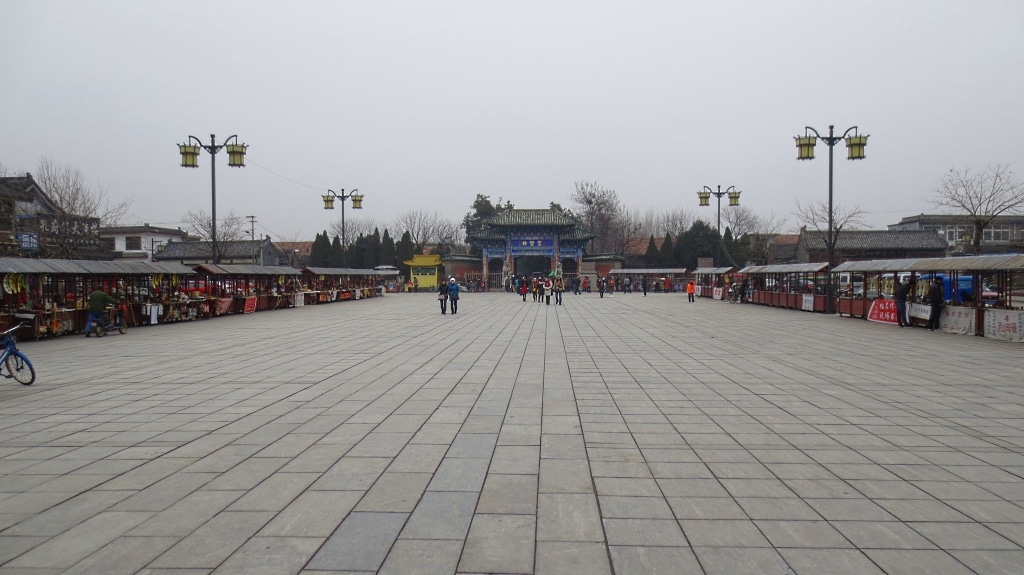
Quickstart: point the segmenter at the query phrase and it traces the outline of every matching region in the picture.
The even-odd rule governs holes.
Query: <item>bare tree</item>
[[[375,229],[379,230],[382,234],[384,229],[374,218],[346,218],[345,225],[344,234],[342,229],[341,220],[337,220],[330,225],[331,236],[343,237],[349,246],[361,235],[366,236],[372,235]]]
[[[981,254],[981,242],[985,228],[999,215],[1020,212],[1024,205],[1024,186],[1014,180],[1013,173],[1008,165],[992,164],[980,170],[952,170],[944,177],[935,193],[934,205],[958,211],[975,227],[971,243],[975,254]]]
[[[595,182],[580,181],[575,183],[575,191],[568,197],[575,207],[574,211],[588,230],[598,235],[595,239],[591,241],[591,247],[595,252],[608,251],[612,248],[613,241],[609,241],[611,235],[615,233],[615,223],[622,209],[615,191],[603,187]]]
[[[218,242],[225,241],[235,241],[244,239],[248,237],[247,221],[245,217],[237,215],[232,211],[217,222],[217,236]],[[201,210],[197,212],[190,211],[181,216],[182,220],[190,229],[191,233],[205,241],[211,241],[211,218],[209,213]]]
[[[696,214],[691,210],[683,208],[668,210],[650,208],[643,213],[634,215],[630,210],[625,212],[641,222],[641,228],[637,235],[644,237],[654,236],[660,238],[667,234],[676,236],[688,229],[696,219]]]
[[[72,166],[59,164],[44,156],[39,161],[37,171],[32,176],[52,202],[66,214],[99,219],[101,225],[110,226],[119,224],[126,215],[132,203],[129,198],[118,201],[112,200],[105,189],[100,185],[90,186],[85,176],[79,169]]]
[[[827,249],[831,247],[830,252],[835,255],[834,248],[842,231],[849,229],[857,229],[866,225],[863,219],[865,212],[858,206],[847,208],[834,204],[832,215],[832,234],[829,238],[828,229],[829,216],[828,203],[822,200],[803,202],[796,200],[796,209],[792,214],[797,217],[799,225],[808,226],[821,233],[824,238]],[[832,266],[837,262],[830,262]]]
[[[758,217],[756,213],[748,207],[743,205],[730,207],[723,212],[723,220],[725,224],[731,232],[733,238],[740,238],[748,233],[756,231],[758,227]]]
[[[414,244],[421,247],[425,244],[451,234],[453,222],[444,218],[441,214],[423,209],[406,211],[395,219],[395,231],[403,233],[408,231]]]
[[[775,263],[773,244],[776,238],[787,223],[785,217],[781,217],[772,212],[765,216],[757,216],[754,229],[744,235],[744,239],[748,242],[748,255],[750,259],[762,265]]]
[[[605,250],[618,254],[624,254],[632,239],[642,237],[640,234],[643,225],[640,219],[633,214],[623,211],[615,219],[610,222],[607,228],[603,230],[603,239]]]

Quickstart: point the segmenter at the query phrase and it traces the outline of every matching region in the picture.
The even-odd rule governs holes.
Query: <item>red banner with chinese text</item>
[[[896,304],[894,300],[877,299],[873,301],[868,314],[867,319],[871,321],[895,324],[897,323],[897,317]]]

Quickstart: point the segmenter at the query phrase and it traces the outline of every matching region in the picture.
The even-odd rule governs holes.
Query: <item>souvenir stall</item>
[[[79,260],[12,258],[0,258],[0,275],[3,288],[3,306],[0,312],[0,326],[8,327],[20,323],[26,324],[19,336],[23,338],[51,337],[82,332],[87,319],[88,294],[100,288],[128,303],[126,319],[129,326],[151,323],[151,308],[163,289],[177,277],[183,282],[193,272],[187,266],[171,263],[122,262]]]
[[[362,299],[384,295],[388,281],[394,281],[398,274],[398,270],[306,267],[301,272],[302,276],[301,280],[305,305],[322,303]]]
[[[814,262],[810,263],[799,263],[747,266],[738,272],[747,277],[752,290],[748,301],[757,304],[808,311],[826,311],[826,297],[819,287],[822,282],[822,273],[828,266],[823,262]]]
[[[204,308],[207,317],[232,313],[248,313],[294,307],[295,294],[300,293],[299,270],[286,266],[221,265],[201,264],[194,268],[196,282],[192,293],[194,297],[203,299],[205,303]]]
[[[724,298],[728,274],[732,273],[735,269],[734,267],[721,267],[715,268],[697,268],[694,272],[696,287],[696,295],[699,297],[706,297],[720,300]]]

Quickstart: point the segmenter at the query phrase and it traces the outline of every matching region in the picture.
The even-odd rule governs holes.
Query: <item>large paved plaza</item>
[[[859,320],[665,295],[566,296],[564,307],[539,305],[505,293],[466,294],[457,315],[441,315],[432,294],[410,294],[132,330],[103,338],[66,337],[22,346],[39,370],[35,386],[0,381],[0,574],[450,574],[454,573],[561,574],[1020,574],[1024,569],[1024,347],[1018,344],[878,325]]]

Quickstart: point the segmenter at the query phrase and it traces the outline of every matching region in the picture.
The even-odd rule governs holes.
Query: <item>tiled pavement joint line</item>
[[[546,410],[575,405],[589,490],[593,495],[607,570],[627,571],[627,562],[685,558],[671,549],[693,550],[685,564],[692,572],[721,573],[733,558],[756,562],[780,555],[796,575],[816,574],[815,561],[827,561],[834,573],[900,572],[911,565],[940,572],[1010,573],[1024,558],[1022,394],[1004,381],[1007,373],[1021,372],[1019,347],[947,334],[923,334],[847,319],[706,301],[687,305],[681,296],[566,296],[565,307],[531,304],[503,294],[468,295],[461,315],[438,318],[428,294],[185,324],[144,328],[102,342],[69,339],[25,344],[43,376],[33,388],[0,388],[0,541],[28,541],[26,533],[57,533],[85,544],[73,552],[83,570],[147,559],[130,534],[100,546],[117,531],[67,527],[105,524],[103,514],[149,514],[188,492],[222,502],[223,510],[189,517],[190,531],[160,536],[160,547],[169,548],[199,527],[227,525],[254,509],[208,566],[235,571],[268,544],[309,566],[310,543],[248,531],[295,513],[301,503],[336,501],[344,514],[367,520],[372,512],[395,533],[378,561],[429,550],[400,538],[412,515],[354,510],[367,501],[399,508],[422,494],[422,468],[373,475],[370,483],[332,487],[359,491],[302,490],[302,483],[324,477],[320,455],[346,457],[364,437],[358,455],[389,467],[424,427],[447,397],[469,407],[502,416],[499,420],[459,419],[458,432],[498,433],[479,487],[472,486],[473,511],[486,515],[481,496],[488,479],[518,482],[528,470],[497,459],[540,437],[534,453],[542,458],[547,424],[569,425],[570,420],[545,419]],[[637,496],[601,498],[602,485],[640,485],[634,474],[672,478],[688,473],[688,464],[658,467],[661,459],[698,461],[722,498],[651,479],[660,508]],[[539,475],[531,520],[516,523],[533,531],[531,566],[537,573],[572,547],[541,544]],[[733,537],[705,545],[728,521],[705,519],[728,513],[744,522],[764,547]],[[678,540],[644,540],[629,529],[657,526],[658,519],[671,519],[681,529]],[[98,347],[127,358],[120,372],[88,363]],[[449,440],[446,430],[427,439],[433,453],[480,447]],[[43,566],[41,551],[21,550],[0,558],[26,567]],[[218,448],[197,467],[167,453],[189,444],[198,456]],[[284,355],[272,368],[259,363],[269,333]],[[461,561],[467,535],[434,546]],[[151,564],[188,567],[182,547]],[[659,425],[668,418],[680,443],[661,446]],[[328,532],[315,538],[320,549],[345,519],[327,513]],[[449,352],[431,353],[439,329],[456,344]],[[331,428],[340,432],[319,456],[313,449]],[[773,342],[757,341],[748,334],[772,325]],[[556,441],[551,456],[563,457],[573,442]],[[54,489],[94,498],[90,506]],[[639,521],[621,521],[624,503]],[[394,501],[379,497],[404,484]],[[582,555],[601,549],[576,545]],[[220,489],[203,491],[211,478]]]

